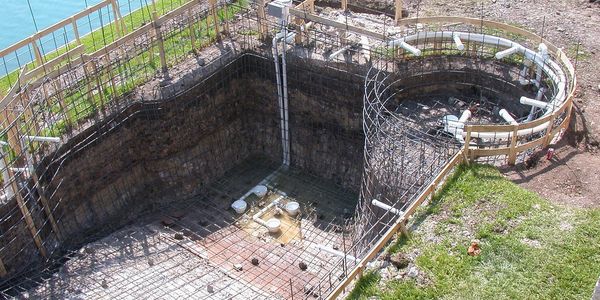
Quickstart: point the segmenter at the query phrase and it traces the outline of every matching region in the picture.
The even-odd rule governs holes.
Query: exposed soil
[[[542,36],[564,50],[576,65],[578,85],[572,122],[568,132],[559,144],[552,146],[557,150],[551,161],[545,158],[546,150],[538,154],[541,158],[534,167],[518,166],[504,169],[505,175],[527,189],[533,190],[553,202],[578,207],[600,207],[600,178],[598,149],[600,138],[600,107],[596,104],[600,97],[600,78],[597,72],[600,66],[600,3],[587,0],[560,0],[552,1],[522,0],[518,1],[504,0],[487,0],[483,1],[465,0],[435,0],[427,1],[411,0],[404,3],[409,12],[409,17],[424,16],[447,15],[475,16],[516,25],[525,28]]]

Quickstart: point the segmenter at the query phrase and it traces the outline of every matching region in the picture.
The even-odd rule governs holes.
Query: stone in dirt
[[[473,256],[478,256],[481,252],[481,251],[478,240],[473,240],[471,243],[471,244],[467,251],[468,255]]]
[[[392,254],[389,258],[390,263],[396,267],[396,268],[401,269],[405,268],[409,265],[410,261],[403,253],[394,253],[396,254]]]
[[[234,264],[234,269],[238,271],[242,271],[243,269],[243,265],[241,264]]]
[[[254,266],[258,266],[259,264],[259,260],[256,258],[252,258],[251,262]]]
[[[177,240],[183,240],[184,238],[184,237],[183,233],[178,232],[174,234],[174,238]]]

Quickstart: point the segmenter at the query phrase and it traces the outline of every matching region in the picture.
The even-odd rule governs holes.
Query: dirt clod
[[[391,255],[389,259],[391,264],[397,268],[400,269],[406,268],[409,265],[410,261],[403,253],[396,253],[392,255]]]

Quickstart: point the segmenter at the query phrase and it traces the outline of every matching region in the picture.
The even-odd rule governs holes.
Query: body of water
[[[76,13],[101,2],[103,0],[29,0],[33,17],[27,0],[0,0],[0,49],[4,49],[32,35],[37,31],[42,30]],[[0,58],[0,76],[6,75],[33,60],[29,47],[25,47],[12,54]],[[103,21],[98,13],[82,18],[77,21],[79,33],[82,36],[96,29],[112,20],[112,8],[102,8]],[[38,44],[43,53],[48,53],[74,39],[74,35],[70,27],[65,30],[58,30],[54,36],[45,37]],[[146,4],[149,0],[120,0],[119,4],[121,13],[124,16]]]

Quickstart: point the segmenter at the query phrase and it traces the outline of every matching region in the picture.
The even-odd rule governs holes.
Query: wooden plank
[[[106,53],[111,51],[142,35],[146,33],[155,25],[151,22],[142,26],[134,31],[122,37],[110,44],[94,52],[89,54],[89,58],[99,58],[105,55]]]
[[[85,52],[85,45],[79,45],[74,48],[62,54],[34,69],[26,73],[23,80],[28,80],[34,78],[39,75],[43,73],[48,71],[48,69],[53,69],[57,65],[61,63],[66,59],[80,55]]]
[[[49,202],[45,194],[45,188],[40,184],[39,178],[35,170],[32,173],[32,177],[34,184],[37,188],[39,196],[40,201],[49,220],[53,231],[55,234],[58,240],[62,240],[63,238],[62,234],[53,215]]]
[[[398,23],[402,18],[402,14],[403,0],[395,0],[395,22]]]
[[[210,10],[210,14],[211,14],[213,18],[213,22],[215,29],[216,35],[218,40],[220,40],[221,37],[219,27],[217,15],[217,0],[209,0]]]
[[[121,27],[121,23],[119,19],[119,14],[118,12],[119,8],[115,0],[111,0],[110,4],[111,4],[113,15],[114,20],[113,22],[115,25],[117,36],[120,37],[124,35],[124,32]]]
[[[510,152],[509,150],[508,164],[513,166],[516,162],[516,158],[518,153],[516,150],[517,142],[518,138],[517,134],[519,127],[518,125],[513,125],[514,127],[511,137]]]
[[[463,157],[462,149],[456,153],[446,165],[436,176],[431,183],[419,195],[410,205],[404,214],[397,219],[393,225],[378,241],[369,251],[365,256],[340,284],[339,284],[326,299],[336,299],[349,284],[363,271],[366,266],[383,248],[401,228],[401,227],[425,200],[435,189],[436,187],[454,167],[462,161]]]
[[[13,172],[8,161],[6,162],[8,179],[11,183],[11,186],[15,194],[15,197],[19,208],[25,220],[27,228],[28,228],[36,246],[43,258],[47,258],[47,254],[40,237],[30,212],[25,203],[20,192],[20,190]],[[14,123],[12,127],[9,130],[9,137],[8,141],[9,145],[17,155],[22,155],[21,145],[17,131],[19,127],[18,120],[12,111],[8,107],[5,111],[8,124]]]
[[[189,11],[198,3],[194,1],[190,1],[175,9],[157,18],[156,23],[160,26],[177,16],[181,15]]]
[[[44,62],[42,55],[37,44],[36,40],[32,40],[31,46],[34,52],[35,60],[38,66],[42,65]]]
[[[29,67],[25,66],[21,69],[21,71],[17,80],[13,85],[8,92],[0,102],[0,110],[5,110],[8,106],[13,100],[14,96],[19,92],[21,88],[24,83],[23,81],[28,68]]]
[[[166,73],[168,69],[166,61],[166,56],[162,34],[160,27],[156,21],[158,18],[157,12],[153,11],[152,15],[154,20],[153,23],[156,33],[157,37],[157,41],[159,49],[160,60],[161,64],[161,72]],[[215,1],[217,0],[212,0]]]
[[[78,27],[76,20],[77,19],[71,18],[72,27],[73,29],[77,44],[80,44],[81,46],[81,41],[79,32]]]
[[[469,125],[466,127],[470,127],[470,130],[475,133],[484,132],[510,132],[514,129],[514,125],[501,125],[489,124],[487,125]]]
[[[330,26],[352,32],[367,36],[375,39],[382,40],[382,41],[386,39],[385,35],[367,30],[366,29],[350,25],[335,21],[312,14],[296,8],[290,7],[289,9],[290,15],[325,25]]]
[[[192,51],[196,51],[196,36],[194,28],[194,24],[192,10],[190,9],[187,10],[188,24],[188,28],[191,40]]]
[[[346,11],[347,11],[348,7],[348,0],[341,0],[341,10]]]
[[[502,147],[500,148],[480,148],[472,149],[469,151],[473,154],[472,155],[476,157],[489,156],[505,155],[509,155],[510,151],[510,147]]]
[[[267,37],[268,33],[268,29],[265,8],[264,0],[257,0],[257,10],[258,22],[259,32],[261,39],[265,39]]]

